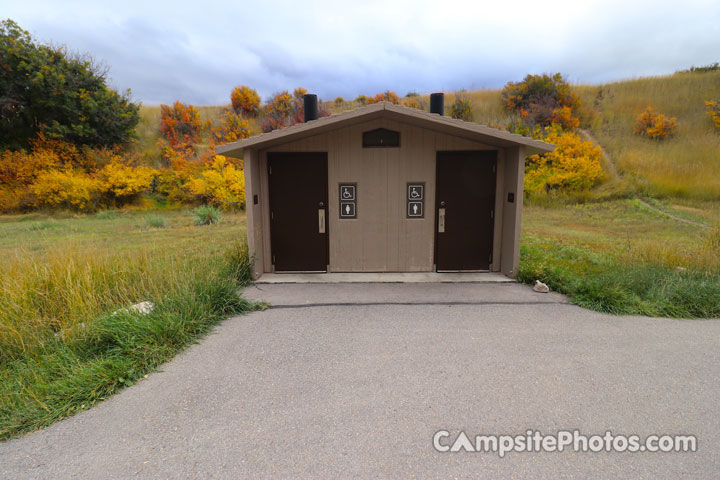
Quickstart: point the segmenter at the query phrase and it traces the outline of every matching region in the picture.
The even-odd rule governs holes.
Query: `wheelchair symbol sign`
[[[408,201],[422,201],[424,196],[424,184],[408,184]]]

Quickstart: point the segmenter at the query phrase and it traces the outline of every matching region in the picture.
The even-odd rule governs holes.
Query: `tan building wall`
[[[328,222],[330,272],[392,271],[399,272],[430,271],[434,270],[436,151],[498,150],[498,160],[492,270],[514,275],[517,270],[524,149],[520,146],[507,149],[495,147],[413,125],[388,119],[376,119],[275,146],[266,150],[245,149],[245,165],[249,243],[256,258],[256,276],[266,272],[272,272],[269,200],[267,168],[267,152],[328,152],[328,189],[329,199]],[[425,182],[425,217],[421,219],[406,219],[405,191],[407,182]],[[386,128],[400,132],[400,148],[362,148],[362,133],[377,128]],[[338,183],[358,183],[357,219],[339,219],[338,187]],[[507,203],[507,192],[515,192],[515,203]],[[253,195],[258,195],[259,205],[253,205]]]

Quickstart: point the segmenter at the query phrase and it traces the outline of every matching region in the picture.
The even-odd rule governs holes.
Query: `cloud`
[[[573,81],[592,83],[644,75],[670,73],[678,69],[720,60],[720,10],[711,1],[570,2],[562,5],[524,0],[509,3],[402,1],[376,1],[345,4],[334,1],[309,1],[300,5],[291,1],[218,3],[210,0],[201,3],[179,0],[170,4],[133,0],[109,8],[104,2],[71,1],[61,2],[16,2],[4,8],[6,14],[41,40],[67,45],[71,49],[88,53],[108,65],[112,85],[118,89],[132,88],[134,98],[150,103],[170,103],[177,99],[197,104],[228,104],[231,87],[242,83],[253,86],[265,98],[278,91],[303,86],[325,98],[348,97],[391,89],[403,94],[412,90],[423,92],[479,87],[497,87],[530,73],[561,71]]]

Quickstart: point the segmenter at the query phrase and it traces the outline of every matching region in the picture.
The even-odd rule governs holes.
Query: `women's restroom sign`
[[[339,186],[339,215],[341,219],[353,219],[357,218],[357,183],[347,184],[340,183]]]
[[[424,218],[424,195],[425,183],[414,182],[414,183],[407,183],[407,218]]]

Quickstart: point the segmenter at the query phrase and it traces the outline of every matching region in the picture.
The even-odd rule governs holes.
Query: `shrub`
[[[540,75],[527,75],[522,82],[510,82],[506,84],[502,92],[503,103],[506,111],[520,115],[522,122],[532,130],[536,127],[547,127],[555,123],[566,129],[575,129],[580,122],[574,117],[581,105],[577,95],[570,91],[570,86],[559,72],[551,76],[546,74]]]
[[[459,119],[466,121],[471,121],[473,116],[472,107],[470,101],[466,98],[461,93],[457,93],[454,101],[450,108],[450,114],[452,118]]]
[[[397,94],[392,91],[386,90],[385,92],[376,94],[375,96],[366,99],[366,103],[369,104],[383,102],[389,102],[395,104],[400,104],[400,100]]]
[[[30,188],[31,193],[35,196],[35,206],[60,207],[83,211],[89,211],[96,208],[99,196],[102,189],[101,182],[92,178],[83,172],[67,169],[48,171],[40,174]]]
[[[653,139],[661,140],[674,134],[678,126],[677,118],[673,117],[667,117],[663,114],[659,114],[649,105],[647,109],[636,118],[635,133]]]
[[[246,117],[253,117],[257,115],[260,107],[260,97],[257,92],[257,91],[245,85],[241,85],[234,88],[231,93],[231,101],[232,107],[235,113],[241,114]]]
[[[199,117],[199,113],[195,107],[191,105],[186,105],[177,100],[172,108],[166,105],[161,105],[161,134],[165,138],[172,149],[176,150],[193,149],[193,144],[197,142],[198,136],[202,128],[202,124]]]
[[[156,228],[165,228],[166,226],[166,220],[164,217],[157,215],[151,215],[146,218],[146,222],[149,227]]]
[[[335,98],[334,102],[336,106],[340,106],[344,104],[345,101],[343,97],[341,96],[339,96]]]
[[[414,108],[424,110],[427,108],[427,102],[422,99],[418,96],[413,96],[406,99],[408,100],[403,101],[403,105],[410,108]]]
[[[218,143],[227,143],[250,137],[250,131],[248,121],[232,111],[226,110],[220,125],[212,130],[214,141]]]
[[[200,226],[201,225],[211,225],[219,223],[221,217],[221,213],[220,209],[210,205],[203,205],[193,210],[193,214],[195,215],[195,224]]]
[[[267,132],[304,122],[304,103],[302,97],[292,97],[286,90],[275,95],[265,107],[266,118],[262,126],[262,131]],[[330,115],[330,113],[320,100],[318,106],[318,111],[319,117],[324,117]],[[295,89],[296,96],[299,90],[306,91],[303,89]]]
[[[102,220],[109,220],[117,218],[118,214],[116,211],[112,210],[103,210],[105,211],[101,211],[96,214],[96,218]]]
[[[576,192],[592,188],[603,176],[601,161],[602,151],[600,147],[588,141],[582,141],[578,135],[572,132],[562,132],[559,127],[546,129],[547,135],[544,140],[555,144],[555,151],[539,155],[532,155],[526,160],[525,175],[525,189],[527,193],[532,194],[544,193],[550,191]]]
[[[365,95],[358,95],[355,99],[354,101],[362,105],[364,105],[367,103],[368,99],[369,98]]]
[[[302,87],[298,87],[294,89],[293,93],[293,97],[296,99],[302,99],[308,92],[308,90]]]
[[[714,124],[715,128],[720,129],[720,99],[709,101],[704,102],[707,108],[707,114],[710,115]]]
[[[89,57],[70,54],[65,47],[40,44],[28,33],[11,20],[0,21],[0,99],[2,110],[0,117],[0,146],[16,148],[29,146],[29,141],[42,132],[47,138],[60,139],[79,145],[106,146],[125,143],[132,138],[139,119],[139,105],[130,101],[130,91],[119,93],[107,86],[105,73],[100,65]]]
[[[135,199],[142,193],[149,191],[151,187],[157,171],[147,167],[132,167],[117,161],[107,165],[98,172],[98,179],[102,182],[101,187],[103,191],[107,194],[110,203],[119,204],[126,204]]]
[[[225,209],[230,208],[245,208],[245,192],[244,173],[242,169],[238,168],[225,157],[216,155],[210,167],[202,171],[199,177],[191,179],[185,186],[195,200]]]

